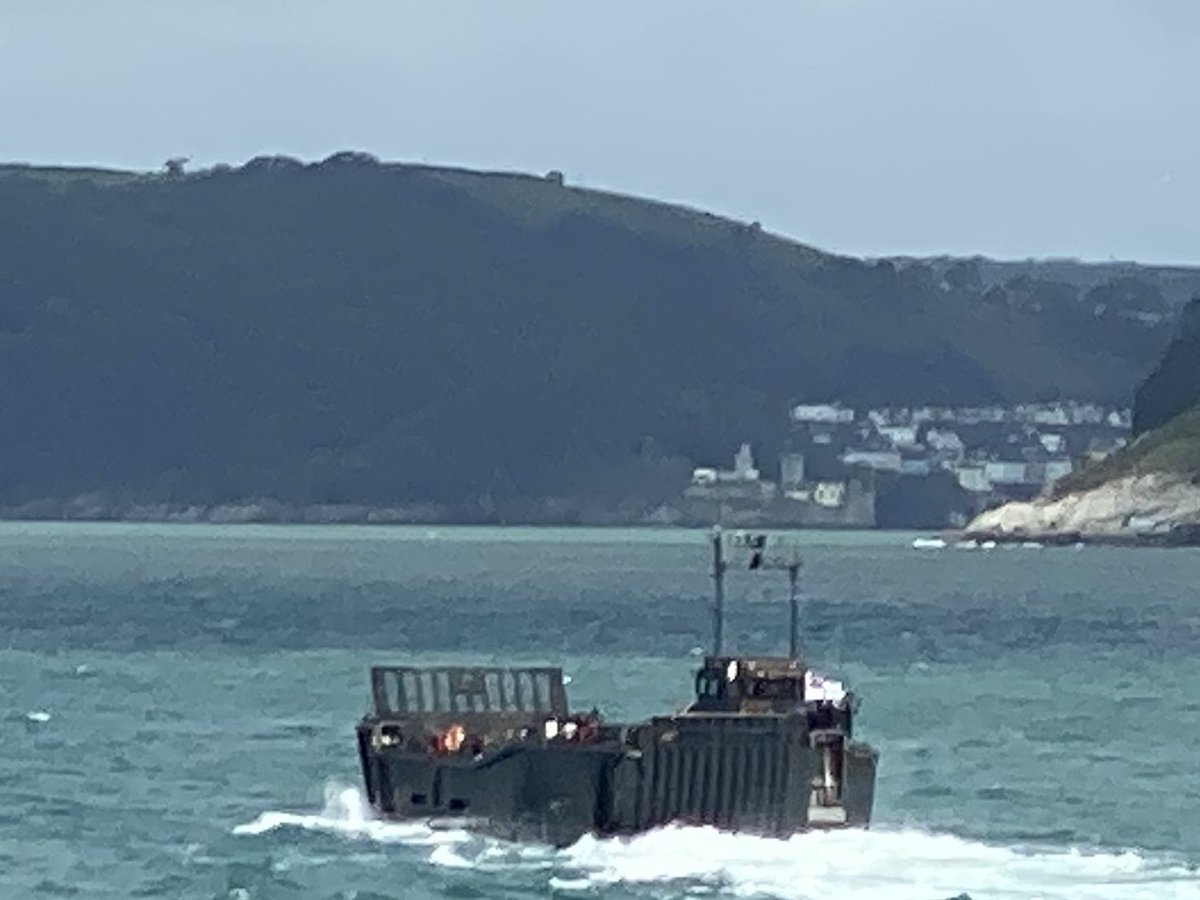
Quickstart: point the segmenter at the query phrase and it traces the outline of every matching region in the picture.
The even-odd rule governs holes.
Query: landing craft
[[[673,822],[778,837],[818,828],[867,827],[871,818],[878,752],[852,737],[857,700],[845,687],[810,670],[799,655],[798,555],[772,556],[765,535],[733,535],[734,544],[751,551],[749,569],[786,569],[791,587],[790,654],[786,657],[733,656],[723,653],[724,534],[715,529],[712,538],[714,591],[713,648],[695,674],[695,697],[686,710],[631,724],[606,723],[596,710],[582,714],[569,710],[561,668],[520,668],[375,666],[371,670],[372,709],[357,725],[358,750],[369,803],[380,817],[457,824],[506,839],[569,845],[584,835],[631,835]]]

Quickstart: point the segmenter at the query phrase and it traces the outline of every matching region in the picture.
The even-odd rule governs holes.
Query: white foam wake
[[[317,814],[304,814],[270,811],[261,814],[251,822],[236,826],[232,833],[239,835],[259,835],[283,828],[291,828],[339,834],[387,843],[426,844],[451,843],[468,839],[471,835],[461,830],[436,830],[421,823],[402,823],[383,821],[372,816],[364,796],[358,788],[331,782],[325,786],[323,810]]]
[[[320,815],[268,812],[234,829],[235,834],[258,835],[285,827],[327,832],[378,842],[434,847],[427,861],[434,866],[487,872],[524,870],[537,878],[541,891],[592,892],[611,886],[645,886],[659,896],[722,895],[790,900],[942,900],[963,897],[980,900],[1200,900],[1200,871],[1177,860],[1138,852],[1088,852],[1076,849],[1027,849],[991,844],[913,829],[817,832],[780,840],[722,833],[710,828],[670,827],[629,839],[584,838],[566,850],[511,844],[474,836],[463,830],[438,830],[425,825],[388,823],[372,818],[358,788],[333,784],[326,788],[325,806]]]
[[[625,841],[584,839],[563,854],[577,873],[555,884],[561,889],[623,883],[690,883],[720,888],[734,896],[810,899],[831,897],[861,900],[936,900],[966,895],[975,900],[987,898],[1093,898],[1107,900],[1153,898],[1200,898],[1200,874],[1177,862],[1158,860],[1135,853],[1087,853],[1073,849],[1028,851],[915,830],[832,831],[798,835],[784,841],[721,833],[709,828],[667,828]]]

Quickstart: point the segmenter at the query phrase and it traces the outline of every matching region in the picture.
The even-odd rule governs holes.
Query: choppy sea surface
[[[707,645],[710,586],[704,534],[688,531],[3,524],[0,541],[0,899],[78,896],[82,898],[652,898],[1200,898],[1200,553],[1187,550],[1052,549],[918,550],[909,535],[804,533],[805,644],[813,666],[849,681],[864,699],[857,728],[882,754],[873,829],[772,840],[673,827],[630,840],[585,840],[563,851],[373,820],[363,807],[352,728],[367,704],[366,673],[370,663],[472,660],[561,663],[575,705],[598,705],[610,718],[639,717],[684,705],[698,648]],[[786,650],[786,580],[777,573],[734,573],[729,577],[727,641],[734,651]]]

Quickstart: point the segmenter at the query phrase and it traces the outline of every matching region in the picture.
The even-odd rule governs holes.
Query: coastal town
[[[837,402],[795,404],[789,411],[788,443],[778,457],[777,478],[759,468],[749,441],[735,451],[732,468],[701,466],[693,470],[690,483],[681,491],[679,514],[685,520],[717,519],[738,524],[863,528],[886,527],[958,527],[981,512],[1010,501],[1033,499],[1080,466],[1107,456],[1127,443],[1131,429],[1131,410],[1069,401],[1011,406],[853,408]]]

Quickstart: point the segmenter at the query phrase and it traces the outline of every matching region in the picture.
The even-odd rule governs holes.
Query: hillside
[[[1020,288],[1041,298],[1035,305],[960,278],[951,285],[935,267],[832,256],[743,224],[681,207],[565,186],[554,172],[544,177],[380,163],[362,154],[340,154],[313,165],[276,157],[186,175],[0,166],[0,361],[5,429],[0,444],[0,505],[11,507],[98,492],[97,502],[215,503],[264,496],[286,503],[443,504],[460,518],[517,515],[528,498],[649,502],[675,493],[693,460],[725,459],[741,440],[753,439],[765,460],[783,444],[787,404],[836,397],[853,403],[1010,402],[1061,395],[1124,402],[1169,339],[1170,323],[1101,314],[1034,278]]]
[[[983,514],[968,526],[968,532],[979,534],[1078,532],[1083,535],[1112,535],[1154,533],[1187,528],[1190,533],[1200,527],[1200,299],[1192,301],[1182,314],[1178,334],[1155,369],[1137,390],[1134,410],[1135,440],[1114,455],[1088,466],[1057,483],[1051,496],[1031,503],[1014,503]]]
[[[1081,303],[1094,311],[1099,307],[1115,307],[1100,312],[1139,314],[1169,313],[1182,308],[1194,297],[1200,296],[1200,268],[1184,266],[1151,266],[1130,261],[1086,262],[1073,259],[995,260],[979,257],[964,259],[943,256],[921,259],[898,257],[891,258],[898,266],[913,262],[925,265],[944,277],[948,273],[952,279],[974,279],[983,291],[1002,290],[1030,281],[1063,286],[1070,290]]]
[[[967,533],[981,539],[995,539],[1010,535],[1046,539],[1059,535],[1077,535],[1081,538],[1137,538],[1174,533],[1191,544],[1200,537],[1200,409],[1194,409],[1141,436],[1128,447],[1100,463],[1088,467],[1060,483],[1050,496],[1027,503],[1010,503],[979,515],[966,529]]]
[[[1135,435],[1164,425],[1184,412],[1200,404],[1200,296],[1183,311],[1178,333],[1156,368],[1135,393],[1134,419],[1133,424]]]
[[[1190,476],[1200,472],[1200,297],[1188,304],[1180,318],[1178,333],[1155,368],[1136,390],[1133,412],[1134,441],[1119,453],[1074,473],[1056,486],[1056,496],[1092,489],[1110,481],[1135,475],[1155,472]]]
[[[1141,436],[1124,451],[1081,473],[1077,490],[1131,475],[1159,472],[1191,476],[1200,472],[1200,409],[1192,409]]]

